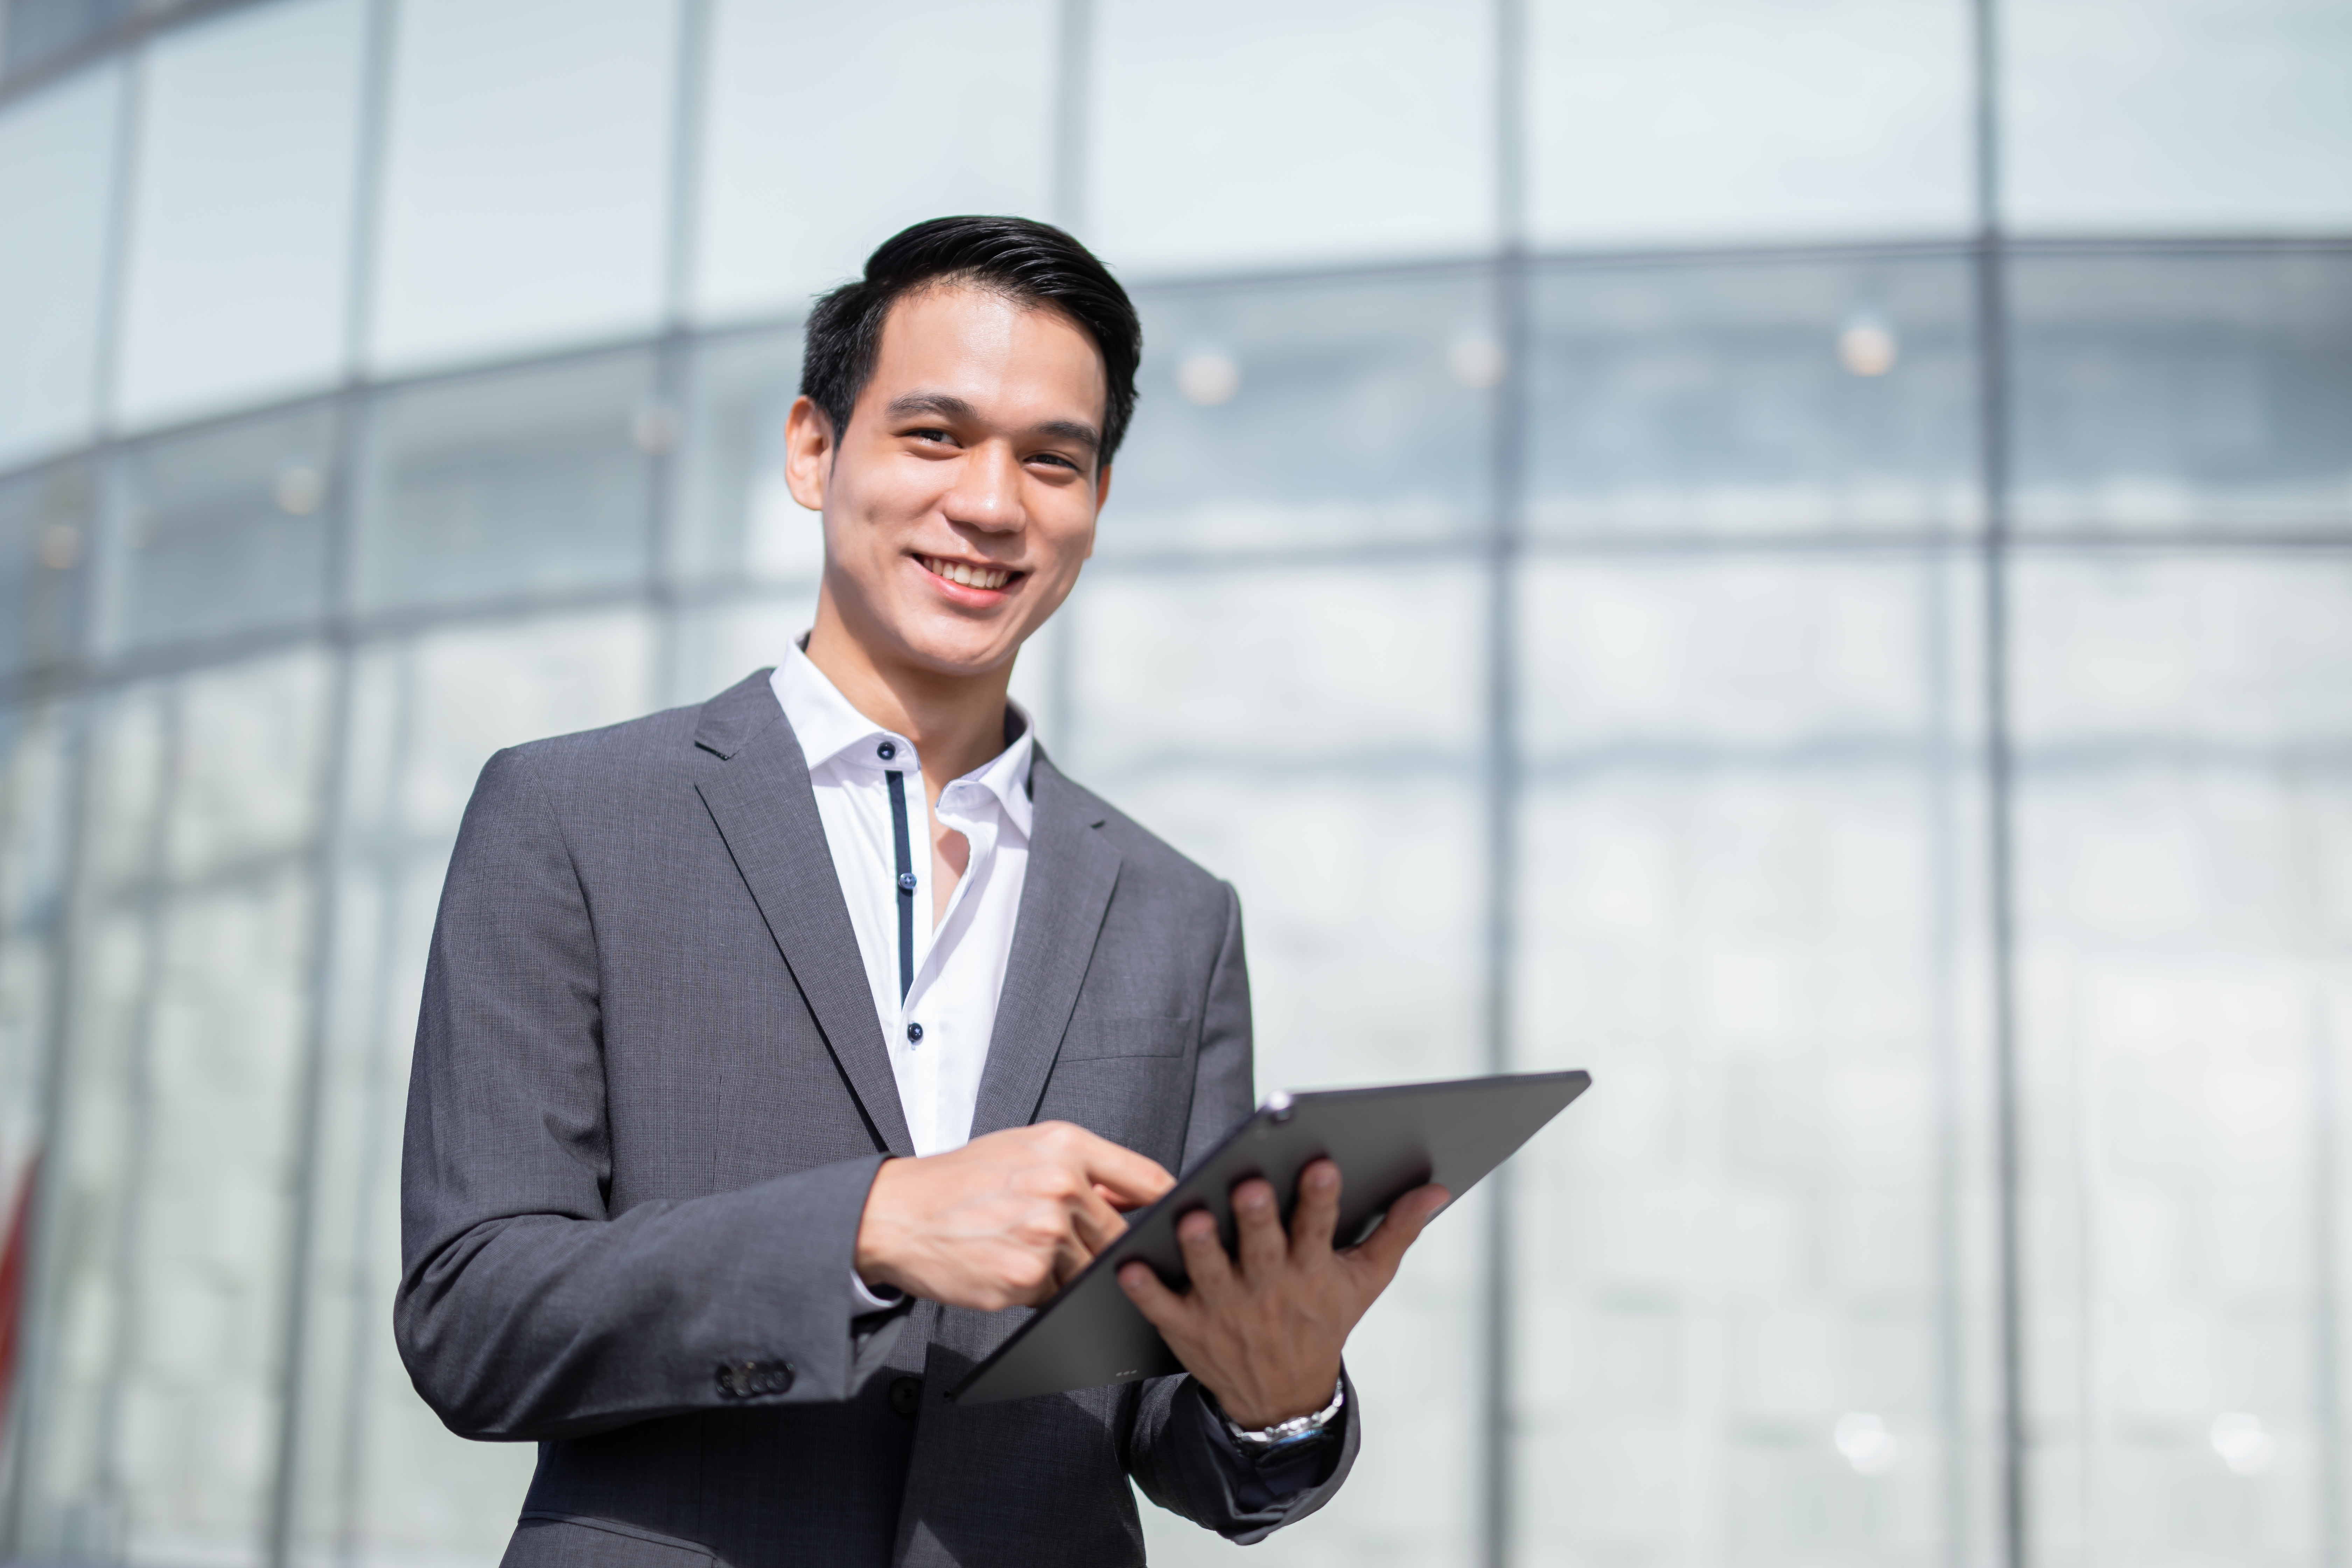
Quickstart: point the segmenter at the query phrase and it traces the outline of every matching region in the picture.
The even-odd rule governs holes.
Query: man
[[[1140,1563],[1130,1476],[1157,1501],[1244,1542],[1319,1508],[1345,1478],[1360,1419],[1340,1348],[1444,1193],[1421,1188],[1360,1247],[1334,1251],[1337,1172],[1311,1166],[1286,1235],[1263,1181],[1235,1189],[1241,1245],[1230,1258],[1204,1214],[1179,1227],[1192,1285],[1179,1294],[1138,1264],[1121,1280],[1191,1374],[962,1410],[944,1393],[1125,1227],[1120,1212],[1153,1201],[1248,1113],[1253,1097],[1247,983],[1234,893],[1057,772],[1005,693],[1016,654],[1076,582],[1132,407],[1141,332],[1127,297],[1097,260],[1061,231],[1015,219],[956,217],[906,230],[814,311],[786,446],[793,495],[823,516],[825,565],[814,629],[782,661],[701,706],[499,752],[484,770],[459,836],[431,950],[409,1103],[397,1339],[420,1394],[461,1435],[541,1443],[509,1563]]]

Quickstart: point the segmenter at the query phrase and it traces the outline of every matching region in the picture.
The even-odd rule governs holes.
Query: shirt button
[[[914,872],[901,872],[897,879],[897,884],[900,890],[908,893],[914,892],[918,886],[918,879]]]
[[[884,741],[877,748],[877,754],[880,759],[887,762],[893,759],[898,752],[894,742]]]
[[[909,1023],[907,1028],[907,1037],[910,1043],[919,1043],[923,1037],[924,1032],[922,1026],[919,1023]]]

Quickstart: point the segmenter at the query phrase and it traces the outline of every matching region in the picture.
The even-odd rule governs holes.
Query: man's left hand
[[[1134,1262],[1120,1269],[1120,1285],[1183,1363],[1241,1427],[1255,1429],[1317,1411],[1329,1403],[1338,1383],[1343,1344],[1357,1322],[1393,1278],[1405,1252],[1450,1194],[1433,1184],[1412,1190],[1396,1202],[1370,1237],[1352,1248],[1333,1248],[1341,1181],[1333,1163],[1318,1159],[1303,1171],[1289,1235],[1285,1236],[1270,1184],[1255,1177],[1236,1185],[1231,1197],[1238,1233],[1238,1257],[1228,1257],[1213,1215],[1198,1210],[1181,1219],[1176,1229],[1192,1287],[1181,1294],[1167,1289],[1149,1265]]]

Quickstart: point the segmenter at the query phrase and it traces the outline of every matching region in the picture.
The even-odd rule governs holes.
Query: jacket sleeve
[[[880,1154],[815,1168],[736,1191],[612,1212],[596,935],[589,905],[531,748],[501,752],[485,768],[460,827],[429,954],[410,1087],[402,1172],[403,1273],[394,1310],[397,1347],[419,1393],[452,1430],[473,1438],[534,1440],[589,1433],[658,1415],[723,1405],[846,1399],[887,1354],[904,1314],[877,1315],[854,1294],[855,1232]]]
[[[1250,1544],[1322,1507],[1339,1489],[1360,1447],[1357,1394],[1342,1370],[1343,1405],[1338,1440],[1325,1445],[1310,1476],[1264,1477],[1226,1436],[1201,1385],[1188,1374],[1151,1380],[1141,1388],[1129,1434],[1129,1468],[1136,1482],[1152,1501],[1242,1544]],[[1238,898],[1228,886],[1225,931],[1204,1003],[1195,1083],[1181,1164],[1188,1171],[1248,1117],[1255,1105],[1251,1011]]]

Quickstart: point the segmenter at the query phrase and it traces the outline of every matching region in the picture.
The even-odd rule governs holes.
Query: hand
[[[1317,1411],[1328,1404],[1337,1384],[1343,1344],[1358,1321],[1391,1281],[1407,1248],[1450,1195],[1444,1187],[1424,1184],[1400,1198],[1364,1243],[1340,1252],[1332,1247],[1342,1182],[1336,1164],[1318,1159],[1303,1171],[1290,1235],[1284,1236],[1271,1184],[1256,1177],[1237,1184],[1232,1195],[1239,1238],[1238,1259],[1229,1259],[1212,1215],[1197,1210],[1180,1220],[1176,1230],[1192,1285],[1182,1295],[1168,1289],[1150,1266],[1137,1261],[1120,1268],[1120,1284],[1191,1373],[1210,1391],[1234,1423],[1252,1430]]]
[[[1174,1179],[1156,1163],[1067,1122],[1047,1122],[992,1133],[935,1157],[887,1159],[878,1170],[862,1214],[856,1250],[856,1271],[870,1285],[890,1286],[945,1304],[990,1310],[1044,1301],[1127,1229],[1120,1211],[1150,1204],[1171,1189]]]

